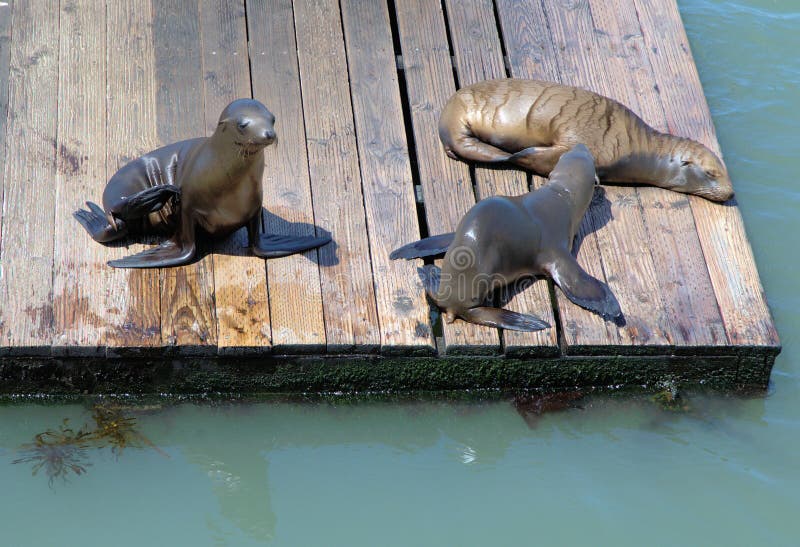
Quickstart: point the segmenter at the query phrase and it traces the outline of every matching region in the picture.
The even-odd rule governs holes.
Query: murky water
[[[800,363],[800,288],[796,273],[800,266],[795,234],[800,230],[800,189],[796,157],[800,142],[800,5],[794,0],[679,0],[694,52],[784,348],[774,370],[767,398],[694,397],[685,412],[664,411],[645,398],[593,398],[571,401],[578,407],[525,420],[508,401],[475,403],[402,401],[232,404],[186,403],[130,413],[141,436],[115,456],[110,448],[86,448],[85,473],[48,482],[45,467],[31,477],[34,462],[10,463],[28,454],[17,449],[45,429],[58,429],[65,417],[74,429],[93,424],[88,403],[52,406],[30,404],[0,406],[0,545],[324,545],[690,544],[705,545],[796,545],[800,539]]]

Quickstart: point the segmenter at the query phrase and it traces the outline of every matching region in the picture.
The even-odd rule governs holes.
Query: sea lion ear
[[[684,160],[681,162],[681,166],[684,167],[688,165],[690,165],[694,163],[690,160]]]

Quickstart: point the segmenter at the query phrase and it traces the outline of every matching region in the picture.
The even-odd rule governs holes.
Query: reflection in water
[[[580,403],[586,394],[582,391],[577,391],[554,392],[540,392],[520,394],[515,397],[513,403],[516,410],[525,421],[528,426],[533,429],[537,426],[539,417],[546,413],[555,412],[575,408],[581,408]]]
[[[43,467],[51,488],[56,478],[67,482],[69,473],[73,473],[77,476],[86,472],[86,467],[90,465],[86,452],[92,445],[92,432],[81,430],[74,431],[68,424],[68,419],[64,419],[62,423],[57,430],[49,429],[34,436],[34,442],[23,444],[20,448],[21,457],[13,461],[12,464],[27,463],[33,463],[32,475],[36,475]]]

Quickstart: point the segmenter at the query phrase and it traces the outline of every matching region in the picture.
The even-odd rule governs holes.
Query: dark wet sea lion
[[[451,157],[471,161],[497,163],[508,162],[544,176],[552,170],[561,155],[578,143],[585,143],[594,157],[598,176],[603,181],[626,183],[645,183],[680,192],[698,195],[714,201],[725,201],[733,197],[733,188],[725,167],[714,153],[696,141],[659,132],[648,125],[629,109],[616,101],[583,89],[543,81],[512,79],[484,81],[461,89],[449,99],[442,111],[439,124],[439,133],[446,152]]]
[[[96,241],[106,243],[131,235],[154,234],[168,234],[171,238],[160,245],[137,254],[108,262],[113,267],[135,268],[176,266],[190,262],[195,257],[197,228],[214,237],[223,237],[246,225],[250,249],[254,255],[265,258],[284,256],[324,245],[330,241],[329,237],[295,237],[261,233],[263,149],[275,141],[274,116],[261,102],[251,99],[239,99],[229,104],[222,112],[215,132],[209,138],[195,138],[171,144],[148,153],[124,166],[108,181],[103,194],[103,208],[87,201],[88,210],[78,210],[73,214]]]
[[[561,157],[552,171],[549,182],[539,189],[524,195],[515,197],[496,196],[480,201],[467,212],[459,223],[455,234],[439,236],[426,249],[431,252],[434,244],[442,245],[438,251],[447,249],[441,271],[436,266],[428,265],[420,270],[428,295],[443,311],[448,322],[458,317],[473,323],[515,330],[538,330],[549,327],[547,323],[533,316],[484,305],[493,291],[526,276],[549,275],[571,301],[610,320],[619,320],[622,316],[618,302],[607,286],[584,271],[571,253],[574,237],[591,202],[596,178],[593,159],[588,149],[580,143]],[[415,243],[398,250],[400,255],[413,254]]]

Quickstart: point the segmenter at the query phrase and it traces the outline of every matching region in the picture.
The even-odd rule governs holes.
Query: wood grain
[[[751,247],[747,239],[743,221],[734,199],[726,208],[692,195],[689,200],[724,325],[731,344],[776,347],[780,344],[760,281]],[[719,154],[720,150],[716,137],[712,119],[677,6],[673,0],[658,2],[643,2],[636,0],[634,4],[640,21],[645,49],[651,65],[670,131],[698,140]]]
[[[248,253],[246,229],[242,228],[230,237],[215,245],[212,257],[219,354],[262,353],[270,349],[271,335],[265,261]],[[215,131],[221,111],[233,100],[251,95],[247,40],[246,17],[244,0],[225,0],[211,4],[200,2],[200,23],[203,69],[205,117],[205,132],[208,136]]]
[[[507,76],[492,0],[447,0],[446,5],[457,76],[460,88],[487,79],[503,78]],[[535,315],[548,322],[553,328],[527,333],[512,331],[502,331],[505,354],[553,355],[558,353],[557,327],[547,280],[538,279],[531,286],[515,295],[504,307],[513,311]],[[529,192],[526,172],[515,169],[488,169],[477,166],[475,170],[476,195],[480,200],[493,195],[520,195]],[[512,292],[506,291],[507,298]]]
[[[429,321],[429,310],[416,269],[423,261],[389,261],[389,252],[420,235],[413,185],[388,11],[385,1],[364,2],[357,0],[343,0],[341,4],[360,165],[364,191],[364,199],[380,330],[382,354],[432,354],[436,349]]]
[[[54,220],[53,303],[54,335],[52,346],[54,355],[104,356],[103,331],[109,320],[104,294],[105,248],[91,240],[71,215],[86,199],[93,198],[99,181],[105,180],[106,162],[106,40],[105,2],[101,0],[81,0],[76,2],[63,2],[60,7],[58,112],[55,215]]]
[[[0,251],[0,303],[0,354],[7,352],[35,355],[49,354],[53,333],[52,285],[55,183],[57,87],[58,83],[58,2],[15,3],[12,24],[15,34],[10,53],[7,141],[10,145],[6,155],[2,219],[2,247]]]
[[[336,0],[302,0],[294,3],[296,35],[303,37],[297,43],[314,214],[316,224],[333,235],[334,241],[320,249],[320,272],[328,352],[371,352],[379,349],[380,337],[370,259],[368,236],[347,70],[339,6]]]
[[[718,347],[727,345],[728,341],[691,210],[688,196],[662,189],[642,186],[637,189],[659,284],[671,327],[670,334],[676,346]],[[666,131],[667,127],[664,110],[644,47],[640,26],[632,0],[589,1],[599,50],[607,52],[605,66],[608,76],[614,83],[608,91],[610,96],[626,104],[642,116],[644,120],[659,130]]]
[[[106,117],[106,176],[95,181],[94,189],[86,198],[99,202],[107,180],[123,165],[157,147],[156,84],[151,5],[149,0],[138,0],[131,2],[111,2],[107,4],[106,25],[107,112]],[[160,280],[158,270],[126,270],[107,267],[103,270],[108,321],[104,339],[109,357],[125,354],[153,354],[161,352]],[[126,247],[104,246],[106,260],[116,259],[143,250],[147,246],[139,244],[130,244]],[[90,239],[86,245],[96,245]]]
[[[276,116],[277,142],[265,150],[264,203],[268,212],[265,219],[266,231],[301,236],[315,235],[313,214],[295,37],[293,10],[291,0],[248,0],[247,4],[253,96],[263,102]],[[277,353],[318,353],[324,351],[326,340],[319,272],[319,251],[311,250],[302,254],[266,261],[273,351]]]
[[[158,139],[162,145],[200,136],[205,134],[202,57],[200,47],[199,9],[196,0],[153,0],[153,18],[157,87]],[[212,257],[206,256],[190,265],[161,269],[161,315],[162,338],[165,345],[182,354],[204,354],[217,352],[217,324],[213,299],[214,281]]]
[[[455,91],[455,87],[444,19],[440,2],[431,0],[395,0],[395,7],[403,60],[405,82],[410,109],[419,178],[423,193],[427,223],[430,235],[434,235],[454,231],[460,219],[475,202],[468,165],[448,158],[444,152],[438,137],[438,121],[442,107]],[[447,354],[492,354],[500,351],[500,342],[497,330],[456,320],[453,324],[443,323],[444,349]]]

